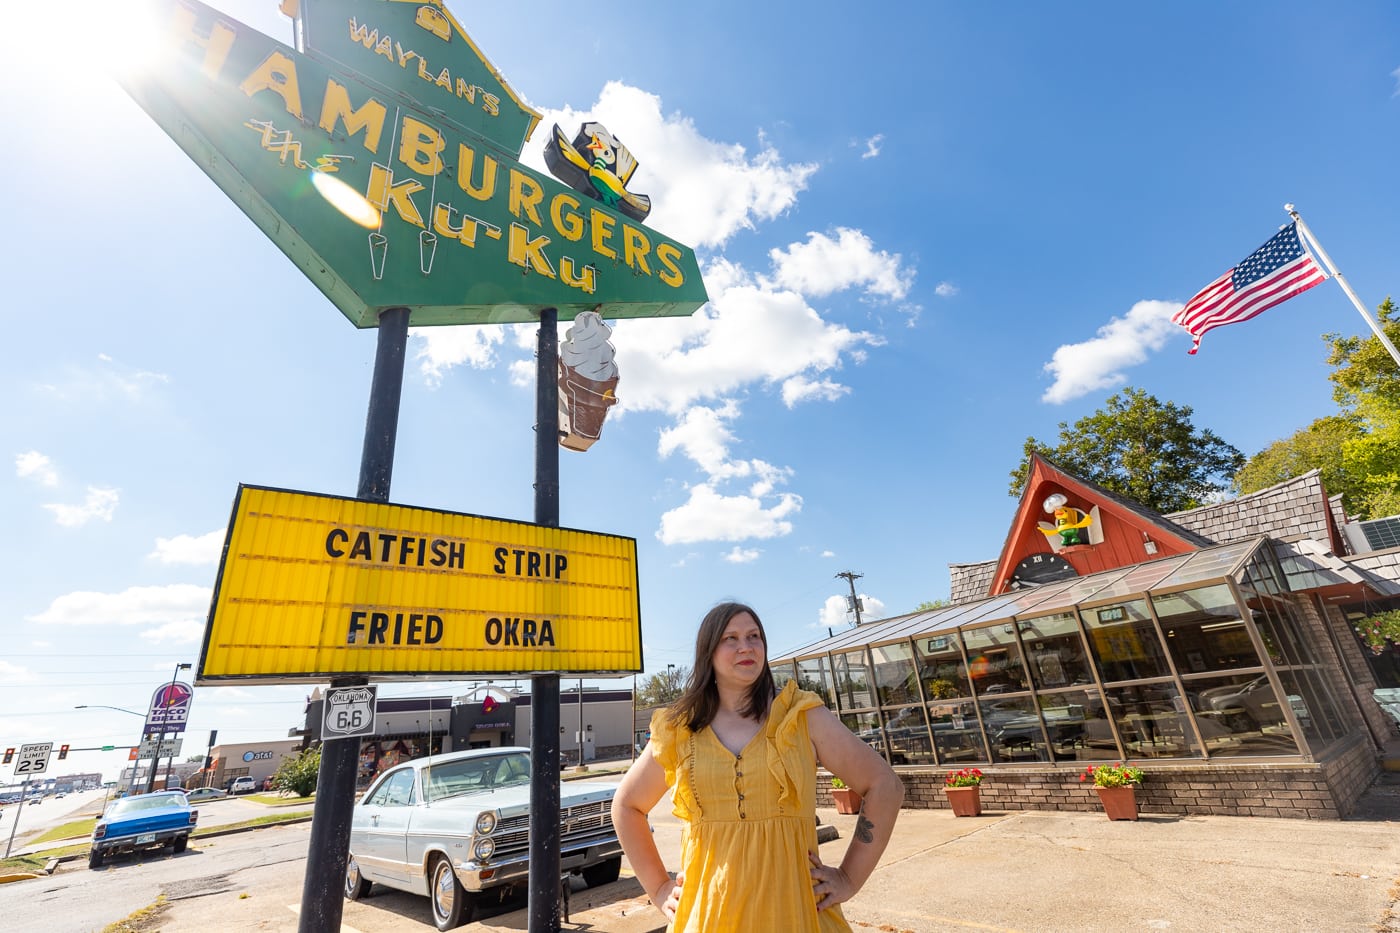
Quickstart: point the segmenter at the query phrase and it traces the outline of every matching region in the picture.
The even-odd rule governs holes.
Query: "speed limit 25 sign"
[[[330,688],[325,695],[322,735],[323,739],[334,739],[373,735],[375,731],[377,685]]]
[[[27,776],[40,774],[47,770],[53,742],[21,745],[14,771],[14,776]]]

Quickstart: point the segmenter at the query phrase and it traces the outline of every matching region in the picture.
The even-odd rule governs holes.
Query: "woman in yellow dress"
[[[838,906],[853,896],[871,874],[887,844],[904,794],[902,782],[882,758],[841,724],[816,695],[789,683],[779,693],[768,665],[766,636],[755,611],[740,603],[720,603],[705,616],[697,636],[695,662],[681,698],[652,716],[650,741],[624,778],[611,808],[615,827],[634,873],[674,933],[834,933],[851,930]],[[822,864],[816,838],[815,787],[818,762],[863,796],[863,806],[840,866]],[[683,821],[681,865],[672,877],[654,844],[646,816],[671,787],[675,814]]]

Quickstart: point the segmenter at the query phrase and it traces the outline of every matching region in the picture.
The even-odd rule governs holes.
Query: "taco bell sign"
[[[189,685],[176,681],[161,685],[153,694],[146,720],[146,729],[147,733],[158,732],[184,732],[194,691]]]

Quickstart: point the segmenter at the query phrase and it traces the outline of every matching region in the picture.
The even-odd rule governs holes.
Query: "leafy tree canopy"
[[[300,797],[312,796],[317,784],[321,755],[320,748],[305,749],[296,756],[284,758],[273,777],[273,788]]]
[[[1287,438],[1275,442],[1250,459],[1235,477],[1235,489],[1242,494],[1251,493],[1316,468],[1321,471],[1322,483],[1329,494],[1341,494],[1348,513],[1362,519],[1400,514],[1400,370],[1377,336],[1343,336],[1333,333],[1324,335],[1329,348],[1328,364],[1336,368],[1329,376],[1340,413],[1317,420]],[[1377,319],[1392,344],[1400,342],[1400,310],[1389,297],[1377,308]]]
[[[1060,422],[1058,443],[1053,447],[1028,436],[1022,461],[1011,474],[1010,495],[1019,497],[1028,478],[1031,455],[1037,453],[1068,471],[1162,514],[1203,506],[1211,496],[1228,490],[1231,477],[1246,463],[1242,453],[1208,429],[1198,429],[1191,423],[1192,408],[1163,402],[1141,389],[1128,387],[1107,399],[1103,408],[1071,425]]]
[[[659,671],[646,679],[638,690],[636,700],[637,706],[642,708],[668,705],[680,696],[689,673],[689,668],[670,666],[666,669]]]
[[[936,600],[924,601],[917,605],[913,611],[918,612],[929,611],[951,605],[950,601],[943,599],[934,599]]]

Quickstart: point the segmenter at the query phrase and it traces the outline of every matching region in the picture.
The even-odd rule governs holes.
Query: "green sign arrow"
[[[329,63],[294,50],[194,0],[148,0],[168,27],[162,36],[168,53],[123,76],[126,90],[357,327],[375,327],[384,308],[408,307],[412,326],[536,321],[540,308],[556,307],[564,318],[592,309],[609,318],[689,315],[708,300],[692,250],[514,160],[520,145],[503,149],[533,118],[526,107],[504,123],[475,127],[462,106],[429,109],[417,103],[425,86],[385,92],[390,71],[378,66],[373,83],[345,70],[354,45],[377,60],[385,31],[371,42],[373,16],[424,8],[392,0],[355,0],[344,7],[367,12],[338,18],[350,40],[323,44]],[[399,81],[426,82],[407,66],[406,49],[427,60],[426,26],[409,27],[415,48],[393,37]],[[449,55],[442,84],[425,85],[445,92],[454,65],[481,93],[485,81]],[[384,29],[400,28],[402,17],[390,17]]]

